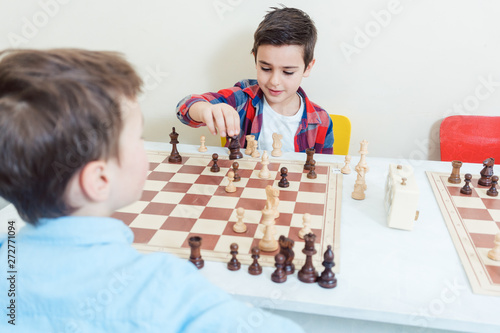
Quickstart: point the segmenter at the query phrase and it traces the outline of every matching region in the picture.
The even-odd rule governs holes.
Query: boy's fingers
[[[210,110],[209,114],[205,114],[204,117],[204,121],[207,127],[212,134],[212,135],[216,135],[217,133],[216,129],[215,129],[212,112]]]
[[[215,122],[215,126],[217,127],[219,131],[219,135],[222,137],[226,137],[226,124],[224,115],[221,109],[216,109],[214,110],[213,111],[213,118]]]

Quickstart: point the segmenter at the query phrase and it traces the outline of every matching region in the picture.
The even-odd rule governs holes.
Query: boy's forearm
[[[198,101],[190,106],[189,111],[188,109],[189,116],[191,119],[197,122],[204,122],[203,120],[202,113],[205,106],[206,108],[206,104],[210,104],[209,102],[203,101]]]

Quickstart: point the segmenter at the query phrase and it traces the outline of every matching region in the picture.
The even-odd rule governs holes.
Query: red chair
[[[463,162],[476,163],[481,163],[486,159],[490,157],[494,158],[497,164],[500,164],[500,117],[488,116],[468,116],[456,115],[445,118],[440,125],[440,139],[441,161],[447,161],[458,160]]]

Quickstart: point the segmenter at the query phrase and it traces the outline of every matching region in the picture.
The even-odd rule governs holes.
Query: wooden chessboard
[[[168,164],[168,153],[149,151],[150,170],[141,200],[114,213],[113,217],[123,220],[131,228],[135,235],[134,246],[142,252],[163,251],[171,253],[183,258],[188,258],[190,254],[188,242],[189,237],[197,235],[202,237],[201,254],[204,260],[219,261],[230,261],[230,244],[234,242],[239,245],[238,258],[241,263],[248,264],[252,263],[251,248],[257,245],[263,234],[259,224],[266,201],[265,187],[271,185],[280,190],[279,216],[276,220],[277,237],[282,234],[294,240],[295,265],[299,270],[306,258],[302,251],[305,242],[298,237],[298,232],[303,226],[303,214],[307,213],[311,214],[311,228],[316,237],[316,247],[317,253],[313,258],[313,263],[318,271],[322,270],[323,255],[328,245],[332,245],[335,257],[335,273],[339,270],[339,249],[340,213],[342,186],[342,175],[338,171],[338,165],[331,163],[316,163],[317,179],[307,179],[307,171],[303,170],[304,161],[270,160],[269,168],[272,178],[265,180],[259,178],[258,173],[261,168],[260,159],[248,157],[238,159],[241,181],[234,183],[238,190],[234,193],[225,193],[225,187],[228,182],[226,175],[234,161],[228,160],[228,156],[219,156],[220,172],[214,173],[209,170],[212,164],[211,155],[181,153],[182,164]],[[243,234],[236,233],[231,229],[237,220],[235,211],[239,206],[245,209],[244,221],[249,229]],[[262,266],[274,266],[276,252],[262,252],[259,261]],[[290,185],[287,189],[276,186],[281,178],[279,171],[282,166],[288,167],[288,180]]]
[[[500,261],[495,261],[488,258],[487,253],[494,245],[494,237],[500,230],[500,197],[491,197],[486,194],[488,187],[478,185],[479,175],[473,175],[471,183],[472,195],[461,194],[460,190],[464,185],[464,175],[460,175],[463,181],[459,184],[452,184],[448,182],[449,174],[428,171],[427,174],[449,231],[474,293],[500,296]]]

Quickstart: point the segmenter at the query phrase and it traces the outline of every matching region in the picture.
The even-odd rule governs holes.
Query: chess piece
[[[288,180],[287,179],[288,173],[288,169],[285,167],[280,168],[281,178],[278,184],[279,187],[287,188],[290,185]]]
[[[469,173],[467,173],[466,175],[465,173],[464,179],[465,185],[461,188],[460,193],[467,195],[471,195],[472,191],[471,187],[470,189],[470,184],[472,177],[473,176]]]
[[[260,152],[258,150],[258,141],[254,139],[252,142],[252,152],[251,157],[258,158],[260,157]]]
[[[487,189],[487,195],[496,197],[497,195],[498,197],[498,192],[496,188],[496,185],[497,187],[499,177],[495,175],[491,177],[491,187],[488,191]]]
[[[168,163],[171,163],[178,164],[182,163],[182,158],[178,151],[177,150],[177,144],[180,142],[177,140],[179,134],[175,131],[175,127],[172,127],[172,131],[169,135],[171,139],[170,143],[172,146],[172,150],[170,155],[168,159]]]
[[[331,267],[335,266],[334,259],[334,254],[331,248],[331,245],[328,245],[326,250],[324,254],[324,260],[322,264],[325,268],[318,279],[318,283],[321,287],[326,288],[333,288],[337,286],[337,281]]]
[[[308,233],[308,234],[304,236],[305,246],[302,252],[306,255],[306,259],[305,263],[301,269],[298,273],[298,279],[303,282],[308,283],[312,283],[316,282],[318,275],[313,265],[312,260],[312,256],[317,253],[316,249],[314,248],[314,244],[316,236],[312,233]]]
[[[341,173],[344,174],[350,174],[351,172],[350,164],[351,158],[351,156],[347,155],[346,154],[345,160],[345,164],[343,168],[341,169]]]
[[[293,263],[294,257],[294,250],[293,252],[294,241],[291,239],[282,235],[279,238],[278,242],[280,247],[280,253],[284,255],[285,256],[285,260],[284,269],[287,275],[293,274],[295,270],[295,267]]]
[[[360,168],[356,167],[356,170],[358,174],[357,177],[356,182],[355,180],[354,190],[351,195],[353,199],[360,200],[364,200],[365,198],[365,192],[364,194],[365,188],[365,182],[364,178],[365,176],[365,172],[364,168]]]
[[[201,145],[198,150],[200,152],[205,152],[207,151],[207,147],[205,145],[206,137],[202,135],[200,138]]]
[[[219,172],[220,170],[220,168],[217,163],[218,163],[218,155],[217,153],[213,153],[212,156],[212,160],[213,164],[211,168],[210,169],[211,172]]]
[[[268,168],[269,163],[269,158],[266,150],[265,149],[262,155],[261,165],[262,165],[261,169],[258,175],[259,178],[264,179],[269,179],[270,177],[270,172]]]
[[[278,243],[275,238],[275,212],[271,209],[266,209],[266,208],[262,210],[262,219],[261,223],[264,228],[264,234],[263,238],[259,242],[259,246],[258,244],[260,250],[266,252],[272,252],[278,249]]]
[[[480,172],[481,176],[482,177],[478,180],[478,184],[482,186],[490,186],[491,184],[491,178],[493,175],[494,158],[489,158],[482,162],[484,167]]]
[[[262,268],[260,264],[258,263],[258,259],[260,256],[260,251],[258,247],[256,246],[254,247],[253,247],[251,251],[252,255],[251,256],[253,260],[252,264],[248,267],[249,274],[254,275],[260,275],[262,272]]]
[[[246,147],[245,154],[248,155],[252,155],[253,150],[254,148],[253,141],[255,140],[255,136],[253,135],[246,135]]]
[[[310,165],[308,175],[307,173],[307,178],[310,179],[316,179],[317,177],[317,175],[315,171],[315,165],[316,163],[314,159],[310,161]]]
[[[307,148],[306,151],[306,155],[307,155],[305,164],[304,165],[304,170],[310,170],[310,163],[313,158],[315,151],[315,149],[313,148]]]
[[[275,188],[271,185],[267,185],[265,190],[266,194],[266,203],[265,208],[268,209],[273,210],[275,213],[275,218],[279,218],[279,212],[278,208],[279,204],[279,193],[280,193],[279,189]]]
[[[455,161],[452,161],[452,168],[453,166],[452,172],[448,179],[448,182],[453,184],[457,184],[461,183],[460,171],[461,165],[462,167],[462,162],[457,160],[453,160]]]
[[[233,183],[234,179],[234,173],[233,171],[229,171],[228,174],[228,179],[229,183],[228,184],[225,188],[225,191],[228,193],[233,193],[237,190]]]
[[[493,260],[500,261],[500,232],[496,234],[494,241],[494,246],[488,253],[488,258],[492,259]]]
[[[236,209],[236,212],[238,221],[233,225],[233,231],[237,233],[243,233],[247,231],[247,227],[243,221],[245,210],[244,208],[240,207]]]
[[[272,156],[277,157],[282,156],[282,150],[281,152],[282,145],[281,141],[283,137],[283,135],[282,134],[274,133],[272,135],[273,140],[273,144],[272,145],[273,149],[271,153]]]
[[[276,270],[272,273],[271,278],[272,281],[278,283],[282,283],[286,281],[287,279],[287,275],[284,269],[285,257],[283,254],[278,253],[275,257],[275,264]]]
[[[241,146],[240,145],[239,141],[238,136],[234,136],[229,138],[230,141],[228,147],[230,151],[229,158],[231,160],[243,158],[243,154],[240,151]]]
[[[356,171],[361,168],[363,167],[365,175],[369,170],[366,160],[366,156],[368,153],[367,148],[368,142],[367,140],[363,140],[360,144],[360,152],[359,150],[360,156],[360,160],[355,168]]]
[[[228,261],[227,267],[229,270],[234,271],[238,270],[241,268],[241,264],[237,259],[238,250],[238,246],[236,243],[232,243],[230,246],[230,253],[232,256],[232,257],[229,262]]]
[[[203,268],[204,266],[204,260],[202,259],[200,249],[202,241],[202,238],[198,236],[193,236],[188,239],[188,243],[191,249],[189,260],[191,262],[199,269]]]
[[[304,239],[304,236],[307,234],[312,232],[310,228],[311,222],[311,216],[309,213],[305,213],[303,216],[303,227],[298,233],[298,237],[302,239]]]
[[[241,178],[238,172],[239,167],[239,163],[237,162],[233,162],[232,166],[234,174],[234,182],[237,182],[241,180]]]

